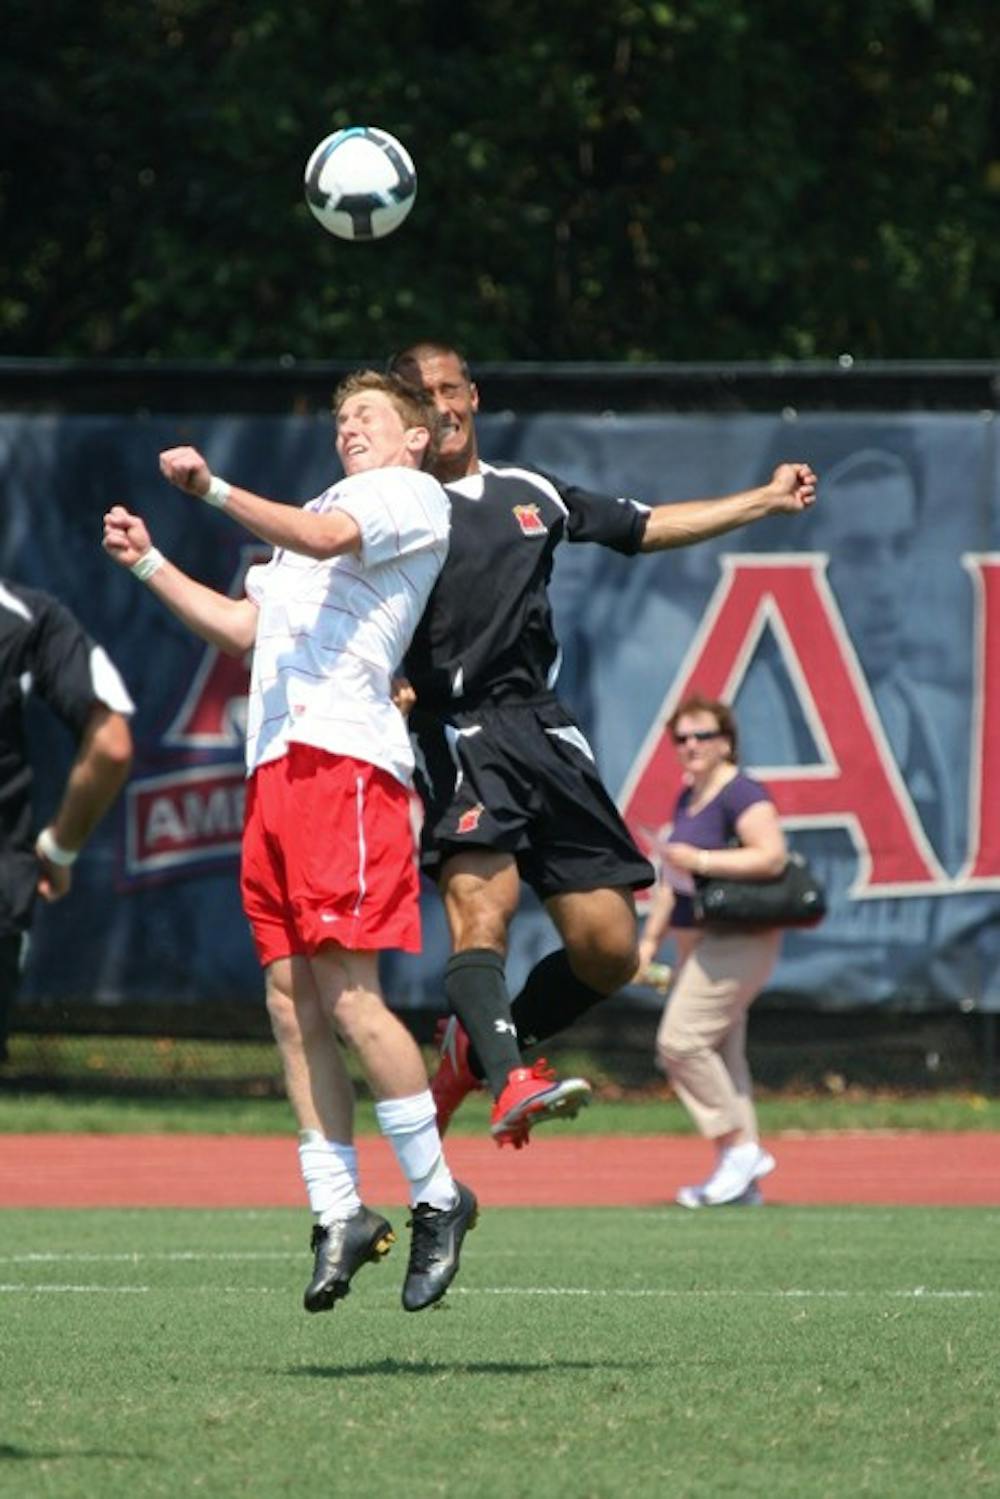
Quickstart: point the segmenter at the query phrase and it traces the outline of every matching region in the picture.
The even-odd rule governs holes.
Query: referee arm
[[[71,864],[117,796],[128,777],[133,755],[131,730],[125,715],[96,701],[88,719],[56,813],[39,838],[35,850],[39,865],[37,888],[43,899],[51,902],[68,893],[71,883]]]

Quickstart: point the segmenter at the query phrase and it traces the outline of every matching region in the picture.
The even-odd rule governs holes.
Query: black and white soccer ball
[[[310,210],[325,230],[342,239],[361,242],[381,238],[398,228],[411,211],[416,197],[417,179],[413,161],[401,143],[387,131],[373,126],[354,126],[339,130],[323,139],[311,154],[305,170],[305,196]]]

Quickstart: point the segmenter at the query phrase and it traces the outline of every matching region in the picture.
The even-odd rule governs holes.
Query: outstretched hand
[[[209,489],[212,471],[198,450],[190,446],[182,446],[162,451],[159,456],[159,465],[162,474],[171,484],[185,492],[203,498]]]
[[[817,478],[810,465],[803,463],[784,463],[776,467],[769,485],[774,501],[774,510],[779,513],[793,513],[805,510],[812,506],[816,501]]]
[[[149,550],[152,544],[149,532],[142,518],[130,512],[123,506],[117,505],[104,515],[103,548],[113,560],[125,567],[130,567]]]

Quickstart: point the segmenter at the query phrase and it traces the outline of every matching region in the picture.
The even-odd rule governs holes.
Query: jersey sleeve
[[[650,508],[636,500],[625,497],[614,498],[596,494],[575,486],[563,485],[555,481],[567,510],[566,537],[569,542],[590,542],[600,544],[626,555],[634,555],[639,551],[645,534]]]
[[[121,677],[104,650],[93,642],[69,611],[55,600],[47,599],[37,615],[28,658],[34,692],[79,738],[95,705],[102,704],[114,711],[131,715],[135,707]]]
[[[767,788],[761,783],[746,775],[738,774],[724,789],[724,803],[728,836],[732,837],[736,836],[736,825],[739,819],[748,808],[760,802],[772,802],[773,798]]]
[[[443,547],[448,537],[450,509],[448,497],[440,484],[428,474],[418,470],[388,468],[356,474],[342,481],[328,492],[329,500],[356,520],[361,534],[361,561],[367,568],[434,547]]]

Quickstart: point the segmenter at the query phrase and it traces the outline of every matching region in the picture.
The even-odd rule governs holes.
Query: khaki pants
[[[680,969],[656,1036],[656,1057],[701,1133],[711,1140],[739,1129],[755,1141],[758,1135],[746,1049],[747,1010],[773,973],[781,945],[781,930],[747,933],[723,934],[705,929]]]

